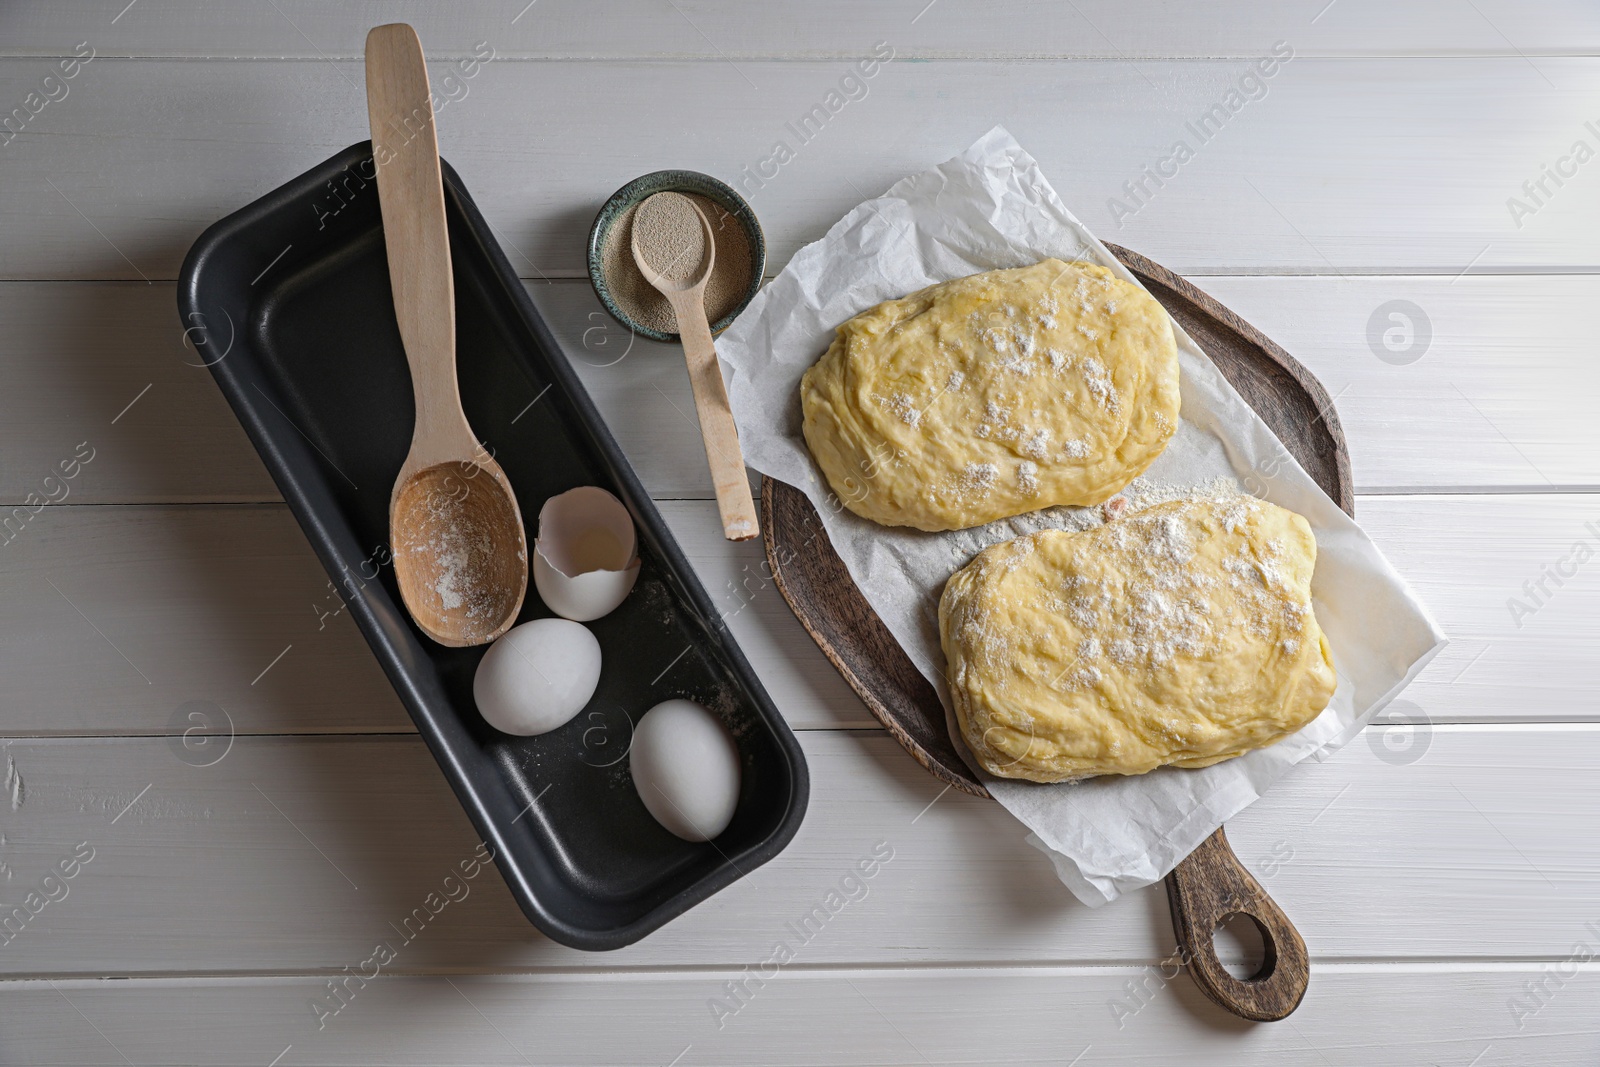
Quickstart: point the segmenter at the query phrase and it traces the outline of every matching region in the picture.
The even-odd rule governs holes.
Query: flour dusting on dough
[[[1096,511],[1071,508],[1078,530],[1046,529],[991,546],[950,579],[940,602],[940,625],[952,698],[965,739],[986,770],[1005,776],[1053,782],[1106,773],[1139,774],[1162,765],[1201,767],[1278,740],[1302,726],[1326,706],[1336,680],[1309,598],[1316,543],[1302,517],[1246,495],[1221,479],[1203,487],[1135,485],[1127,495],[1174,496],[1161,504],[1101,524]]]
[[[963,486],[968,492],[987,493],[994,485],[998,477],[998,467],[991,463],[970,464],[965,468],[963,476]]]
[[[1179,374],[1171,320],[1149,294],[1094,264],[1046,260],[1029,267],[994,271],[946,282],[879,305],[838,326],[832,346],[801,379],[802,428],[807,445],[831,488],[851,511],[875,522],[932,531],[963,530],[1047,506],[1091,506],[1106,500],[1150,466],[1177,430],[1180,401]],[[879,471],[874,457],[888,450],[904,458],[891,471]],[[998,472],[991,482],[981,472],[990,465]],[[1034,464],[1028,476],[1019,474],[1023,462]]]

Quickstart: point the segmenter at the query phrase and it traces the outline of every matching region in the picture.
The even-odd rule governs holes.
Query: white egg
[[[540,509],[532,572],[539,595],[554,613],[579,622],[598,619],[618,607],[633,587],[640,571],[635,527],[625,506],[614,495],[598,487],[586,485],[549,498]]]
[[[481,715],[490,725],[505,733],[526,736],[547,733],[570,721],[588,703],[597,686],[602,666],[599,642],[585,626],[563,619],[539,619],[515,626],[490,646],[481,661],[474,677],[473,694]]]
[[[635,728],[629,756],[633,782],[648,811],[670,832],[687,841],[708,841],[720,835],[733,818],[740,789],[740,760],[736,744],[722,724],[705,708],[688,700],[674,699],[658,704],[643,716]]]

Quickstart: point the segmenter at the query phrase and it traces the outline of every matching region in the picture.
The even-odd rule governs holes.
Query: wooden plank
[[[1600,483],[1600,468],[1588,458],[1600,455],[1600,423],[1590,415],[1600,403],[1600,366],[1588,354],[1600,325],[1600,280],[1589,276],[1300,278],[1201,277],[1193,280],[1290,351],[1316,374],[1334,399],[1349,442],[1356,485],[1363,492],[1485,488],[1552,489],[1592,488]]]
[[[1278,39],[1293,39],[1298,50],[1314,55],[1593,54],[1600,45],[1600,28],[1591,8],[1573,1],[1542,4],[1534,20],[1510,0],[1476,0],[1477,14],[1443,0],[1394,4],[1371,0],[1345,0],[1332,8],[1323,0],[1268,6],[1234,4],[1223,18],[1213,9],[1160,3],[1083,0],[1067,5],[1018,0],[987,4],[980,19],[958,4],[857,5],[842,1],[754,8],[728,0],[703,0],[666,5],[634,0],[608,4],[605,32],[598,34],[590,9],[575,0],[476,0],[454,4],[448,14],[417,0],[387,3],[378,11],[297,0],[218,7],[193,0],[139,0],[137,6],[112,3],[94,12],[42,3],[15,3],[0,12],[0,55],[60,55],[88,36],[108,55],[148,57],[359,58],[363,34],[377,21],[406,21],[416,26],[431,56],[469,55],[477,42],[490,41],[501,55],[530,58],[687,58],[717,61],[790,56],[850,56],[879,39],[890,39],[918,58],[987,56],[1012,58],[1256,56]]]
[[[185,346],[171,283],[76,284],[23,282],[0,285],[0,320],[8,326],[0,340],[0,363],[7,386],[0,394],[0,497],[10,506],[26,501],[30,493],[68,503],[109,502],[261,501],[282,499],[238,423],[193,348]],[[79,455],[93,456],[62,488],[45,483],[48,477],[63,482],[61,464]]]
[[[180,706],[199,699],[223,707],[239,733],[409,732],[412,728],[291,517],[281,506],[161,507],[45,508],[0,553],[0,588],[12,610],[0,615],[0,670],[7,680],[0,730],[7,735],[134,734],[167,733]],[[1577,562],[1576,543],[1600,548],[1598,497],[1590,495],[1363,497],[1357,511],[1371,536],[1414,586],[1454,641],[1405,693],[1394,714],[1413,720],[1441,722],[1593,721],[1600,717],[1600,689],[1587,665],[1600,632],[1592,607],[1600,568]],[[663,501],[660,508],[716,605],[791,725],[801,730],[877,726],[813,643],[773,587],[760,546],[725,542],[711,501]],[[257,675],[289,645],[291,650],[254,684]],[[1557,565],[1573,573],[1558,584],[1550,577]]]
[[[1600,709],[1600,687],[1587,667],[1600,636],[1600,619],[1594,609],[1600,584],[1600,566],[1583,562],[1582,543],[1590,554],[1600,550],[1600,499],[1589,495],[1495,496],[1492,508],[1479,508],[1474,497],[1362,498],[1357,505],[1357,518],[1451,636],[1451,644],[1427,667],[1392,710],[1395,716],[1422,721],[1593,720]],[[1537,583],[1530,595],[1524,583]]]
[[[1326,385],[1348,434],[1357,489],[1364,492],[1600,487],[1600,423],[1590,415],[1600,402],[1600,366],[1588,354],[1600,326],[1600,275],[1524,276],[1497,275],[1456,279],[1420,277],[1305,278],[1204,276],[1194,279],[1304,362]],[[198,358],[184,346],[170,284],[0,282],[0,379],[0,502],[14,505],[45,489],[43,481],[86,440],[96,456],[68,486],[68,504],[277,500],[277,491]],[[586,282],[528,283],[530,292],[649,490],[659,498],[709,498],[711,492],[681,354],[676,348],[632,337],[604,312]],[[1411,363],[1386,363],[1367,344],[1368,321],[1393,300],[1410,300],[1426,315],[1430,341]]]
[[[117,283],[0,282],[0,375],[8,386],[0,392],[0,504],[19,505],[32,493],[75,503],[131,503],[275,501],[281,496],[198,356],[185,342],[172,284]],[[532,292],[650,490],[658,496],[710,496],[710,488],[682,356],[676,348],[633,338],[603,311],[588,283],[570,281],[551,286],[529,284]],[[44,483],[85,444],[93,457],[63,489]]]
[[[0,714],[4,733],[45,735],[182,733],[193,711],[242,733],[412,732],[413,726],[286,507],[272,505],[236,507],[46,507],[0,549],[0,591],[11,610],[0,615],[0,672],[7,681]],[[792,725],[802,728],[876,725],[808,639],[767,580],[758,545],[728,545],[716,525],[714,504],[666,505],[669,519],[730,627]]]
[[[33,1065],[204,1063],[259,1067],[280,1054],[282,1066],[667,1063],[733,1065],[1003,1063],[1169,1065],[1181,1046],[1183,1063],[1221,1067],[1367,1067],[1371,1064],[1588,1067],[1600,1048],[1591,1020],[1600,968],[1563,961],[1543,965],[1418,967],[1334,963],[1320,967],[1307,999],[1288,1024],[1247,1028],[1202,999],[1185,976],[1167,982],[1171,970],[1132,967],[812,971],[795,964],[760,983],[739,971],[632,974],[383,978],[352,986],[348,1002],[319,1029],[315,999],[329,997],[324,976],[0,982],[0,1003],[8,1016],[7,1055]],[[1536,1011],[1515,1017],[1508,1006],[1530,982],[1549,990]],[[730,981],[750,991],[736,1002],[727,993]]]
[[[1600,684],[1588,666],[1600,638],[1600,620],[1593,609],[1600,592],[1600,563],[1589,562],[1584,552],[1600,557],[1600,496],[1589,494],[1373,496],[1358,499],[1357,519],[1450,635],[1451,644],[1428,665],[1387,714],[1399,722],[1575,722],[1600,720]],[[855,724],[865,713],[764,578],[768,571],[758,550],[723,543],[709,503],[677,501],[661,504],[677,536],[722,610],[734,609],[735,632],[792,723]],[[741,629],[739,607],[753,618]]]
[[[52,507],[41,511],[0,550],[0,590],[13,610],[0,615],[0,670],[6,678],[5,721],[17,731],[48,734],[179,733],[191,727],[190,711],[242,732],[411,731],[411,723],[285,506],[227,507]]]
[[[60,899],[44,905],[0,949],[0,972],[18,977],[335,971],[362,963],[383,938],[397,941],[391,973],[741,966],[762,961],[816,907],[800,960],[806,965],[1156,962],[1173,949],[1164,892],[1158,885],[1092,912],[1073,901],[1003,809],[937,785],[884,735],[812,731],[801,735],[814,781],[810,810],[798,837],[782,855],[639,944],[594,956],[556,946],[533,932],[491,871],[453,889],[444,881],[478,847],[463,814],[418,738],[237,738],[225,758],[206,768],[182,762],[164,740],[14,740],[4,752],[23,784],[4,814],[6,879],[0,898],[13,907],[82,842],[95,851]],[[1301,930],[1315,960],[1560,960],[1600,912],[1600,848],[1589,831],[1600,812],[1600,783],[1590,771],[1600,754],[1600,727],[1455,727],[1435,728],[1420,758],[1409,763],[1363,737],[1326,763],[1301,767],[1228,826],[1235,849]],[[852,873],[875,852],[882,862],[865,882]],[[461,899],[447,904],[428,897],[448,890]]]
[[[1013,64],[989,60],[889,63],[815,135],[802,140],[789,130],[852,69],[846,61],[487,63],[439,113],[440,142],[529,278],[582,275],[585,231],[604,198],[628,179],[663,166],[689,165],[745,188],[766,229],[773,264],[782,264],[859,201],[958,152],[994,123],[1004,123],[1039,160],[1065,201],[1101,236],[1133,248],[1179,273],[1441,273],[1594,269],[1600,201],[1583,193],[1582,171],[1559,189],[1548,182],[1531,217],[1514,218],[1506,202],[1583,137],[1600,81],[1600,58],[1513,58],[1299,59],[1278,71],[1258,101],[1244,104],[1202,142],[1186,125],[1226,98],[1246,66],[1241,60]],[[118,60],[104,56],[81,69],[65,99],[45,105],[4,148],[8,179],[0,193],[9,239],[0,250],[0,278],[173,278],[185,251],[203,227],[367,134],[360,64],[353,61]],[[0,61],[0,100],[25,101],[54,67],[50,59]],[[1194,156],[1157,189],[1142,171],[1169,157],[1180,139]],[[662,118],[663,100],[688,98],[704,102],[692,128]],[[1124,188],[1137,179],[1148,183],[1138,199]]]

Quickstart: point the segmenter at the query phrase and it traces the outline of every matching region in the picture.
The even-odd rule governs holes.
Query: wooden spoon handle
[[[1305,994],[1309,980],[1309,959],[1305,944],[1293,924],[1237,859],[1220,827],[1167,876],[1167,889],[1180,957],[1201,991],[1223,1008],[1239,1016],[1256,1021],[1276,1021],[1295,1011]],[[1263,938],[1264,956],[1260,971],[1250,979],[1234,978],[1218,961],[1213,936],[1218,925],[1237,913],[1253,919]]]
[[[423,465],[459,454],[463,436],[472,437],[462,415],[455,366],[455,334],[453,280],[441,172],[427,70],[419,38],[409,24],[389,24],[372,28],[366,39],[367,99],[387,257],[397,321],[412,374],[416,405],[413,458]]]
[[[703,303],[703,293],[698,289],[670,293],[683,347],[700,426],[726,538],[733,541],[744,541],[759,534],[758,521],[735,425]]]

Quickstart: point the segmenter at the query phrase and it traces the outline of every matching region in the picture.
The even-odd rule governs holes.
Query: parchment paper
[[[1073,524],[1072,508],[1006,521],[973,531],[934,533],[879,526],[844,509],[816,468],[801,435],[799,379],[830,345],[837,325],[879,302],[972,273],[1032,264],[1046,257],[1095,261],[1138,283],[1063,205],[1030,156],[999,126],[963,153],[935,168],[907,178],[847,214],[820,240],[801,249],[718,341],[745,458],[754,469],[804,490],[823,518],[829,537],[865,596],[950,710],[937,629],[937,604],[946,579],[984,546],[1047,525]],[[1193,487],[1225,478],[1308,519],[1319,550],[1313,586],[1314,608],[1333,650],[1339,683],[1328,709],[1300,732],[1272,746],[1202,770],[1161,769],[1144,775],[1045,785],[979,775],[997,799],[1031,832],[1027,840],[1048,853],[1062,882],[1083,902],[1094,907],[1161,878],[1227,819],[1257,799],[1270,784],[1307,756],[1321,757],[1345,743],[1444,646],[1445,636],[1360,528],[1322,491],[1190,338],[1174,323],[1181,364],[1182,422],[1174,440],[1140,482]],[[972,761],[954,728],[956,746]]]

